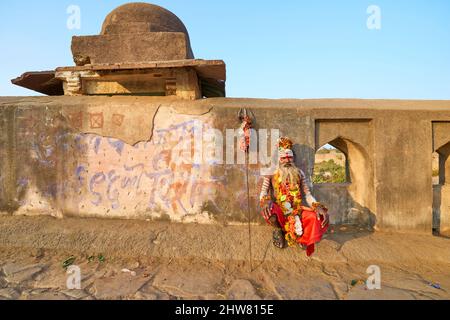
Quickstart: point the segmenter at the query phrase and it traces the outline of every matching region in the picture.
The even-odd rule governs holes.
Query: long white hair
[[[291,185],[296,185],[300,183],[300,179],[301,175],[299,168],[296,167],[294,163],[290,163],[292,164],[289,166],[284,166],[281,164],[279,164],[278,169],[278,173],[283,183],[287,181]]]

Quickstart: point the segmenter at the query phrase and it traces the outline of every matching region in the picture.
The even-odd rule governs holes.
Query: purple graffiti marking
[[[91,203],[97,206],[102,202],[102,197],[101,193],[97,192],[94,191],[94,187],[99,184],[103,183],[106,179],[105,173],[101,172],[96,174],[91,178],[89,185],[89,189],[92,195],[96,196],[97,198],[97,200],[93,201],[91,201]]]
[[[21,177],[18,181],[18,186],[22,188],[26,188],[27,187],[29,183],[29,179],[24,177]],[[1,182],[1,178],[0,180]]]
[[[113,147],[119,155],[122,155],[122,152],[124,148],[124,142],[120,140],[108,138],[108,141],[109,145]]]
[[[108,174],[108,179],[109,181],[107,189],[107,198],[112,202],[111,206],[113,210],[119,208],[120,204],[118,200],[119,196],[119,191],[116,189],[112,190],[114,183],[121,177],[116,175],[115,170],[111,170]]]
[[[46,166],[51,166],[52,164],[52,162],[46,160],[42,152],[40,147],[39,142],[32,142],[30,148],[31,146],[31,149],[34,153],[35,159],[43,165]]]
[[[56,170],[56,164],[62,169],[71,171],[70,179],[59,180],[57,184],[47,184],[44,189],[44,194],[52,197],[61,196],[72,198],[76,196],[78,201],[85,201],[95,206],[109,207],[115,210],[119,209],[121,205],[135,201],[142,202],[140,198],[145,197],[146,209],[161,209],[183,215],[191,213],[205,200],[210,200],[210,205],[215,206],[214,199],[218,192],[224,192],[224,178],[205,178],[202,172],[208,169],[198,163],[191,164],[189,160],[181,162],[173,160],[176,152],[184,152],[179,145],[173,145],[192,141],[192,134],[203,127],[203,123],[197,120],[191,120],[180,124],[173,125],[166,129],[155,129],[155,139],[130,146],[121,140],[90,134],[59,133],[58,135],[37,135],[34,139],[30,139],[32,146],[31,150],[33,159],[38,165],[47,167],[51,170]],[[73,169],[71,163],[58,163],[56,151],[73,152],[74,159],[80,159],[81,163],[75,163]],[[27,188],[29,184],[24,178],[18,181],[18,187]],[[90,170],[88,165],[93,164],[96,168],[98,162],[99,169]],[[100,159],[104,153],[105,158]],[[145,162],[141,163],[144,156]]]
[[[101,141],[102,143],[102,138],[97,136],[96,138],[96,136],[92,136],[90,142],[90,144],[92,144],[92,140],[96,139],[95,140],[94,145],[94,150],[95,154],[99,154],[98,153],[100,147]]]
[[[137,168],[138,168],[142,171],[139,175],[135,175],[131,177],[124,177],[122,180],[121,184],[121,188],[124,189],[128,187],[128,186],[137,188],[138,190],[140,186],[141,179],[145,172],[144,169],[144,164],[138,164],[129,168],[127,165],[124,165],[124,170],[127,172],[132,172]]]
[[[87,171],[83,165],[81,165],[76,168],[75,175],[78,182],[77,186],[76,186],[75,190],[77,193],[80,192],[84,184],[85,180],[84,176],[83,178],[83,173],[87,173]]]
[[[88,150],[88,146],[85,142],[87,135],[88,134],[81,133],[75,135],[74,139],[76,150],[81,152],[84,153]]]
[[[69,140],[67,139],[72,137],[72,134],[67,132],[65,133],[59,134],[55,136],[55,145],[57,146],[61,145],[61,142],[59,141],[63,140],[62,146],[62,150],[66,153],[69,149],[69,144],[66,142]]]

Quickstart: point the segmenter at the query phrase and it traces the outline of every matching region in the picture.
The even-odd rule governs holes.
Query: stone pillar
[[[440,216],[440,234],[444,235],[445,236],[450,236],[450,184],[446,184],[441,187],[441,195]]]
[[[202,98],[202,96],[197,75],[194,69],[181,69],[177,71],[176,82],[176,96],[188,100],[194,100]]]
[[[82,78],[96,78],[100,76],[97,73],[89,71],[57,71],[55,74],[55,78],[62,80],[63,82],[64,95],[73,96],[82,95],[84,94],[82,84]]]
[[[8,106],[0,109],[0,115],[1,119],[0,124],[0,213],[10,213],[17,209],[17,198],[16,175],[16,121],[15,117],[16,107]]]
[[[380,230],[391,231],[400,231],[428,234],[432,233],[432,206],[433,198],[431,169],[432,155],[432,134],[431,121],[422,119],[419,114],[414,117],[409,115],[407,111],[390,111],[375,120],[375,148],[374,152],[375,160],[375,186],[377,217],[377,224]]]

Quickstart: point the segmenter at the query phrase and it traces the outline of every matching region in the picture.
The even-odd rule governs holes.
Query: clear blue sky
[[[450,0],[313,0],[288,0],[284,1],[252,0],[217,1],[213,0],[153,0],[152,2],[170,10],[182,19],[189,31],[195,57],[207,59],[223,59],[227,64],[227,93],[229,97],[284,98],[387,98],[412,99],[450,99]],[[0,0],[0,95],[37,95],[30,91],[11,85],[9,80],[27,71],[48,70],[60,66],[73,65],[70,49],[71,35],[98,35],[104,18],[113,8],[129,1],[109,0],[44,0],[38,1]],[[66,26],[68,6],[74,4],[81,8],[81,30],[69,30]],[[381,30],[368,30],[366,23],[369,16],[366,11],[370,5],[377,5],[381,10]]]

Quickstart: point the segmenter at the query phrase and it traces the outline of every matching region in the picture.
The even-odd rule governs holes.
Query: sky
[[[276,98],[361,98],[384,99],[450,99],[450,0],[278,0],[229,0],[225,1],[203,0],[152,0],[152,3],[162,6],[176,14],[185,24],[189,32],[195,57],[203,59],[222,59],[227,65],[227,97]],[[12,85],[9,81],[27,71],[53,70],[57,67],[74,65],[70,49],[71,37],[75,35],[95,35],[99,33],[105,16],[116,7],[129,1],[109,0],[0,0],[0,96],[12,96],[39,95],[32,91]],[[69,29],[66,24],[72,13],[66,12],[72,4],[80,8],[80,29]]]

